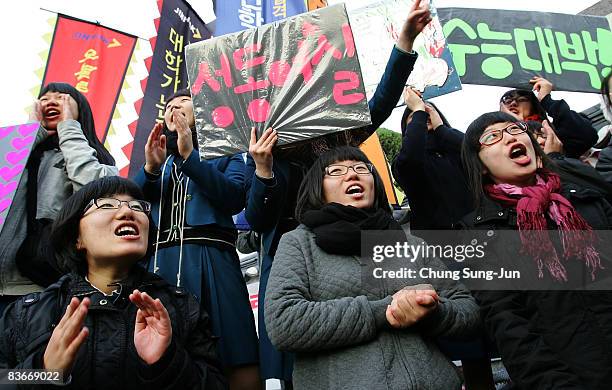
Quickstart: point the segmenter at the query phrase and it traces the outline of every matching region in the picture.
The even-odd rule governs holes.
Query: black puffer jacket
[[[93,287],[83,278],[75,274],[65,276],[42,292],[26,295],[8,307],[0,323],[0,368],[42,368],[42,359],[52,331],[63,315],[71,297],[89,297],[92,301],[84,324],[91,331],[77,355],[68,389],[194,389],[226,389],[225,380],[218,368],[216,343],[210,331],[208,314],[202,310],[194,297],[175,287],[171,286],[156,276],[137,267],[129,279],[120,286],[120,294],[112,297],[105,296]],[[135,287],[162,301],[168,312],[172,323],[172,341],[168,349],[159,361],[150,366],[140,359],[134,346],[133,337],[137,307],[129,301],[128,297]],[[32,385],[24,386],[19,388],[39,388]]]
[[[431,230],[448,229],[474,208],[464,175],[460,155],[464,134],[444,124],[439,126],[433,131],[427,131],[428,114],[424,111],[415,111],[410,124],[402,126],[402,147],[392,165],[393,175],[407,196],[411,210],[410,226],[413,234],[425,239],[430,244],[438,242],[441,237]]]
[[[481,308],[481,312],[488,335],[495,342],[516,389],[577,389],[600,390],[609,389],[612,382],[612,289],[610,285],[611,262],[607,252],[600,251],[602,265],[607,269],[598,271],[596,280],[605,282],[609,288],[605,291],[484,291],[472,291]],[[516,210],[504,208],[487,197],[484,205],[463,219],[463,223],[472,242],[486,242],[487,260],[503,265],[504,260],[522,270],[531,283],[546,283],[552,280],[545,269],[543,279],[537,279],[537,267],[534,261],[519,253],[515,248],[520,247],[520,240],[517,233],[514,245],[508,245],[508,239],[498,239],[503,230],[516,230]],[[568,199],[593,229],[609,230],[612,225],[612,208],[606,199],[606,194],[597,190],[565,181],[562,186],[561,194]],[[589,274],[581,261],[573,259],[563,261],[568,273],[569,284]],[[554,234],[551,230],[551,238],[554,242]]]
[[[541,104],[547,113],[553,120],[556,134],[563,144],[565,154],[569,157],[578,158],[593,146],[594,146],[598,139],[597,132],[587,118],[569,108],[568,104],[563,100],[553,100],[549,93],[542,99]]]

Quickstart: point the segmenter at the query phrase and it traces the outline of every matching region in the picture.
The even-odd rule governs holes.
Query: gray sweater
[[[421,390],[434,389],[445,390],[460,389],[461,382],[454,366],[439,350],[432,340],[435,335],[461,336],[470,334],[479,324],[478,306],[467,290],[455,282],[436,282],[422,279],[402,280],[385,280],[385,289],[365,288],[361,281],[361,265],[358,257],[327,254],[316,245],[314,233],[302,225],[295,230],[284,235],[279,244],[266,290],[265,315],[267,330],[272,342],[279,350],[296,352],[293,380],[296,389],[416,389]],[[406,286],[420,283],[431,283],[441,297],[439,307],[419,323],[404,329],[392,329],[386,321],[385,312],[392,299],[392,294]],[[415,262],[417,267],[444,268],[439,260],[424,261],[420,259]],[[407,241],[417,246],[422,240],[409,236]]]
[[[59,150],[47,150],[42,154],[38,175],[37,219],[54,219],[68,197],[89,182],[104,176],[118,175],[118,169],[114,166],[100,164],[97,158],[96,151],[90,146],[81,129],[80,122],[73,120],[68,120],[58,123]],[[42,288],[20,274],[15,262],[16,253],[26,237],[27,233],[26,197],[28,172],[26,168],[23,173],[4,225],[0,234],[0,295],[23,295],[33,292],[42,291]],[[41,126],[38,131],[34,146],[43,141],[48,135],[47,131]]]

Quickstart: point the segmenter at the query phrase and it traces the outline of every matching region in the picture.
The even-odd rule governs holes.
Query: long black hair
[[[337,162],[350,160],[371,163],[367,156],[358,147],[346,146],[342,146],[328,150],[318,157],[304,177],[299,189],[295,215],[297,219],[300,223],[305,212],[312,210],[318,210],[326,204],[323,192],[323,181],[325,174],[325,168],[329,165]],[[372,172],[374,183],[374,189],[375,193],[373,207],[375,209],[382,209],[391,214],[391,210],[387,198],[383,182],[375,167],[373,167]]]
[[[141,189],[131,180],[116,176],[107,176],[90,182],[67,199],[52,225],[51,240],[54,254],[59,267],[64,273],[76,272],[82,275],[86,273],[87,263],[84,254],[76,249],[76,244],[79,233],[79,224],[85,208],[92,199],[120,194],[128,195],[136,199],[145,199]],[[150,215],[149,218],[148,250],[141,261],[147,261],[151,256],[156,235],[156,229]]]
[[[480,161],[479,153],[481,149],[481,145],[479,140],[486,128],[494,124],[507,122],[512,123],[517,123],[521,121],[511,115],[500,111],[496,111],[483,114],[474,120],[469,126],[465,134],[461,152],[461,159],[465,170],[468,187],[472,193],[476,208],[480,206],[485,197],[484,189],[483,188],[485,184],[494,184],[489,176],[484,174],[485,170],[485,165]],[[556,171],[554,164],[541,148],[533,134],[529,130],[528,134],[536,154],[536,157],[542,161],[542,167],[548,170]],[[538,172],[542,169],[538,167]]]
[[[95,124],[92,112],[89,103],[84,95],[72,86],[66,83],[52,82],[43,87],[40,92],[38,97],[41,97],[48,92],[55,92],[65,94],[69,94],[76,102],[78,106],[78,114],[77,121],[80,123],[82,131],[88,142],[89,146],[93,148],[96,152],[98,160],[101,164],[110,165],[115,165],[115,161],[111,154],[106,149],[97,137],[95,130]]]

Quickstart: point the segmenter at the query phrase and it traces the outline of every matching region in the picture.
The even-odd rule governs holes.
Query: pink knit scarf
[[[549,236],[546,213],[557,226],[562,242],[564,254],[564,260],[573,257],[584,261],[591,271],[591,276],[594,281],[596,270],[602,268],[598,252],[593,248],[597,238],[592,229],[566,198],[559,194],[560,186],[559,176],[551,172],[547,172],[536,176],[536,184],[528,187],[520,187],[508,184],[484,185],[485,192],[493,199],[499,202],[506,207],[515,207],[517,212],[517,223],[522,244],[522,252],[527,254],[534,258],[538,266],[538,276],[542,279],[544,265],[548,269],[553,278],[560,281],[567,281],[567,272],[560,260]]]

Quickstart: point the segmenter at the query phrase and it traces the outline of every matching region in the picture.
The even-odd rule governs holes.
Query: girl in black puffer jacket
[[[490,267],[520,270],[520,278],[488,285],[479,291],[468,284],[481,307],[481,312],[488,334],[495,342],[515,387],[519,389],[609,389],[612,379],[612,294],[610,250],[603,246],[611,241],[605,237],[612,225],[612,209],[600,187],[581,185],[565,172],[562,176],[554,172],[555,167],[528,132],[525,124],[504,113],[495,112],[482,115],[468,127],[462,150],[462,159],[477,206],[476,211],[464,218],[463,223],[474,237],[471,243],[486,241],[486,256],[482,261]]]
[[[9,306],[0,322],[0,368],[61,370],[64,377],[59,379],[69,388],[80,389],[112,388],[117,389],[152,388],[159,389],[214,389],[227,388],[218,366],[215,341],[210,332],[208,316],[193,297],[140,267],[138,261],[145,258],[152,233],[150,229],[150,204],[142,200],[142,191],[128,180],[117,177],[106,177],[88,184],[68,199],[53,226],[52,239],[57,260],[69,273],[41,293],[30,294]]]

